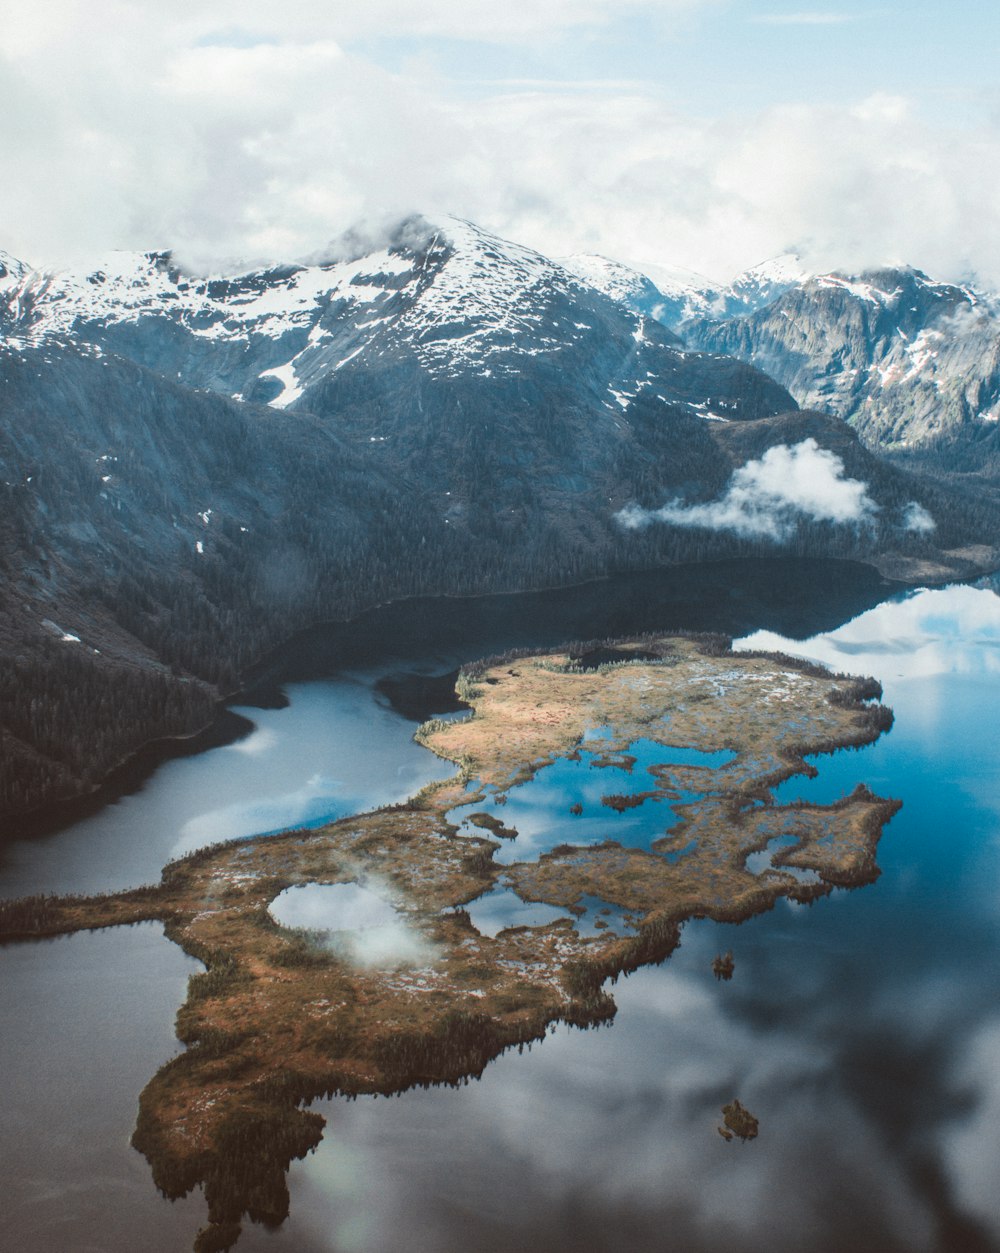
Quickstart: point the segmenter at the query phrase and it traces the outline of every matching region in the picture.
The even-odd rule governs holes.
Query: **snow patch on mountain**
[[[363,404],[356,380],[359,371],[407,371],[414,363],[431,378],[510,380],[545,368],[548,387],[561,385],[545,360],[566,361],[566,386],[583,386],[619,426],[633,403],[646,395],[710,421],[725,415],[727,400],[711,397],[714,366],[685,366],[682,342],[660,326],[694,307],[690,293],[669,312],[651,279],[605,258],[576,259],[575,270],[532,249],[500,238],[462,218],[412,216],[378,233],[352,231],[304,262],[207,275],[187,270],[171,252],[115,252],[87,266],[51,273],[21,268],[6,297],[5,345],[42,348],[59,342],[80,351],[129,358],[183,386],[218,392],[233,400],[287,409]]]
[[[0,289],[20,283],[29,271],[30,267],[0,248]]]
[[[399,277],[410,272],[412,262],[384,251],[355,262],[312,266],[288,266],[224,276],[188,275],[175,264],[170,253],[116,252],[85,268],[50,273],[30,272],[22,284],[26,329],[34,339],[85,331],[87,327],[134,322],[151,316],[171,318],[196,337],[236,341],[253,334],[276,338],[299,327],[312,327],[327,301],[372,305],[390,295]]]
[[[659,264],[643,264],[641,268],[635,268],[595,255],[574,255],[561,263],[592,285],[635,312],[654,318],[672,329],[681,328],[685,322],[697,318],[729,319],[746,315],[768,304],[790,288],[807,280],[809,275],[796,254],[788,253],[769,259],[739,274],[729,283],[718,282],[696,272]]]

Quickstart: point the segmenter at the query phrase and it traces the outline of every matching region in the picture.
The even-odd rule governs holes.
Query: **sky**
[[[940,278],[1000,287],[1000,7],[982,0],[933,1],[680,0],[188,0],[0,0],[0,152],[0,248],[40,267],[86,262],[113,249],[173,248],[192,265],[225,270],[240,261],[293,259],[315,252],[356,224],[384,224],[410,212],[453,213],[553,256],[593,251],[639,266],[680,266],[719,280],[785,251],[796,251],[814,271],[909,262]]]

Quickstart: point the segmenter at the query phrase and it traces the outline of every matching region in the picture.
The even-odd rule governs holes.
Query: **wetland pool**
[[[665,839],[682,816],[678,807],[712,789],[714,772],[735,758],[732,752],[703,752],[697,749],[668,747],[648,739],[633,740],[622,752],[610,752],[603,746],[600,732],[593,733],[575,752],[540,767],[528,781],[503,793],[450,810],[448,818],[464,835],[490,829],[474,819],[484,816],[517,835],[503,838],[493,860],[499,864],[536,859],[564,841],[584,846],[611,839],[627,847],[649,849],[656,841]],[[699,791],[674,788],[672,796],[644,796],[659,785],[650,768],[661,764],[694,767],[704,780]],[[610,804],[621,797],[624,803]]]
[[[688,922],[679,949],[661,966],[643,968],[611,989],[620,1010],[612,1026],[588,1033],[560,1027],[532,1049],[501,1056],[467,1087],[409,1091],[396,1098],[314,1102],[328,1122],[322,1144],[290,1170],[291,1217],[275,1232],[247,1224],[237,1249],[297,1253],[510,1253],[523,1249],[658,1252],[665,1236],[683,1253],[730,1249],[956,1253],[999,1250],[1000,1098],[1000,780],[996,712],[1000,702],[1000,601],[989,584],[907,593],[851,581],[840,567],[793,587],[793,571],[758,566],[721,586],[718,569],[643,592],[639,577],[620,586],[636,630],[716,626],[740,631],[744,647],[776,648],[881,679],[896,725],[872,746],[816,759],[817,778],[793,777],[777,790],[781,799],[835,800],[859,782],[904,802],[879,844],[879,881],[802,907],[786,901],[737,927]],[[431,677],[498,648],[626,632],[630,625],[610,613],[603,596],[572,593],[472,602],[404,634],[399,607],[389,607],[395,637],[352,646],[318,639],[270,673],[292,702],[283,710],[240,706],[258,727],[245,741],[163,765],[137,791],[61,832],[3,845],[0,892],[92,890],[153,879],[166,858],[208,840],[306,822],[395,799],[450,768],[410,741],[416,718],[436,713]],[[157,1196],[144,1159],[128,1146],[140,1087],[178,1048],[172,1021],[193,963],[152,924],[4,948],[0,1064],[4,1078],[5,1235],[19,1253],[72,1249],[187,1251],[205,1210],[197,1194],[173,1205]],[[721,1105],[737,1096],[760,1118],[760,1137],[749,1146],[725,1144],[715,1131]],[[385,695],[384,679],[433,693],[405,719]],[[716,982],[710,961],[727,948],[736,958],[732,982]],[[496,816],[515,827],[513,791]],[[599,815],[610,826],[650,806]],[[607,767],[586,767],[606,795]]]

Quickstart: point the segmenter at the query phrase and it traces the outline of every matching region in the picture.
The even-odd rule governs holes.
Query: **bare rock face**
[[[812,278],[788,290],[758,310],[738,318],[695,317],[683,327],[686,341],[702,349],[728,353],[758,366],[786,385],[802,407],[826,410],[849,421],[869,445],[888,450],[916,449],[961,430],[990,434],[1000,418],[1000,323],[992,303],[969,288],[937,283],[915,269],[891,269],[850,278],[834,274]]]
[[[932,470],[1000,475],[1000,307],[997,297],[964,285],[937,282],[912,267],[894,267],[857,274],[806,274],[794,256],[785,256],[757,266],[725,284],[650,267],[648,275],[596,257],[571,258],[567,264],[629,308],[661,321],[694,349],[730,355],[758,367],[788,388],[801,408],[824,411],[848,421],[870,447],[918,462]]]

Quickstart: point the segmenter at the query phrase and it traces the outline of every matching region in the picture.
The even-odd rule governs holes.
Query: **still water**
[[[995,734],[1000,696],[1000,599],[986,585],[899,594],[841,566],[815,571],[808,586],[787,566],[690,573],[671,584],[636,579],[598,590],[438,604],[438,635],[430,607],[393,608],[382,638],[368,625],[363,646],[341,628],[274,662],[264,679],[283,684],[291,703],[284,709],[243,708],[258,728],[241,742],[163,766],[138,791],[60,833],[5,845],[0,873],[2,891],[81,890],[154,878],[163,860],[207,840],[303,822],[396,798],[442,767],[410,742],[414,721],[441,705],[432,680],[463,660],[504,646],[684,625],[738,631],[748,647],[778,648],[882,679],[897,724],[873,747],[817,759],[819,778],[785,783],[784,798],[835,799],[860,781],[905,803],[880,842],[878,883],[803,907],[786,903],[738,927],[688,923],[680,949],[661,967],[642,970],[612,989],[620,1010],[612,1027],[589,1033],[560,1028],[529,1052],[501,1057],[467,1088],[409,1092],[396,1099],[316,1102],[329,1125],[317,1152],[291,1168],[291,1217],[277,1233],[248,1227],[237,1249],[294,1253],[512,1253],[516,1250],[793,1250],[954,1253],[1000,1249],[1000,995],[1000,762]],[[150,926],[3,949],[4,1022],[0,1031],[6,1236],[14,1249],[186,1250],[204,1214],[200,1197],[172,1205],[156,1197],[144,1160],[127,1147],[140,1087],[177,1048],[171,1022],[193,963]],[[750,1145],[726,1144],[715,1132],[721,1105],[736,1095],[760,1120],[761,1136]],[[715,982],[710,959],[726,947],[736,956],[733,981]]]
[[[620,753],[607,760],[599,736],[594,736],[574,755],[561,757],[536,771],[532,778],[509,792],[452,809],[446,817],[464,834],[479,834],[471,815],[484,813],[517,835],[503,839],[493,859],[498,864],[536,860],[563,842],[584,846],[612,838],[625,847],[649,850],[656,841],[665,839],[681,817],[679,806],[698,798],[714,787],[714,771],[736,757],[732,752],[706,752],[689,748],[668,748],[648,738],[629,743],[625,759]],[[692,766],[704,771],[705,783],[702,792],[677,791],[671,803],[663,796],[647,796],[660,785],[649,767],[668,764]],[[613,797],[645,798],[616,812],[604,802]]]

